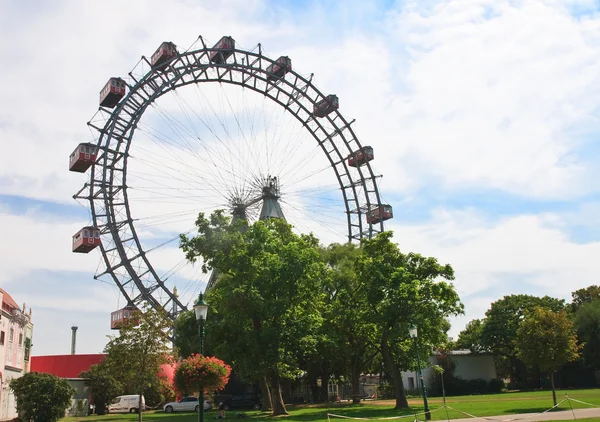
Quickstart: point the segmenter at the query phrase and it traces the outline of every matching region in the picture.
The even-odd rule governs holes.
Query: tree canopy
[[[452,266],[439,264],[436,258],[423,256],[415,253],[402,254],[397,245],[391,241],[392,232],[382,232],[372,239],[361,240],[362,253],[358,259],[356,269],[358,279],[361,280],[361,290],[366,299],[364,318],[375,327],[375,333],[385,366],[390,372],[394,382],[397,408],[408,407],[402,381],[401,371],[414,367],[414,354],[411,350],[412,342],[409,336],[409,328],[413,325],[418,327],[422,355],[427,356],[432,346],[447,342],[447,331],[450,327],[446,317],[463,313],[463,306],[452,284],[447,281],[455,279]]]
[[[510,377],[513,382],[523,382],[524,370],[523,364],[516,355],[515,343],[518,329],[521,322],[527,313],[538,307],[543,307],[555,311],[562,311],[565,307],[565,301],[547,296],[541,297],[521,294],[519,295],[509,295],[491,304],[490,308],[486,313],[486,317],[481,336],[482,344],[499,358],[504,358],[504,371],[501,375]]]
[[[482,341],[482,337],[484,322],[479,319],[474,319],[467,324],[464,330],[460,332],[457,340],[454,346],[458,349],[467,349],[474,353],[479,353],[487,350]]]
[[[573,324],[564,310],[556,312],[547,308],[537,307],[528,313],[518,327],[515,344],[517,356],[527,364],[533,366],[537,366],[543,371],[549,372],[551,381],[554,405],[557,404],[554,381],[554,373],[563,365],[574,360],[578,357],[578,349],[577,338]]]
[[[572,292],[572,309],[575,313],[579,307],[586,303],[596,300],[600,299],[600,285],[591,285],[589,286]]]
[[[243,376],[257,380],[265,376],[270,382],[273,401],[273,411],[274,415],[287,413],[280,392],[281,379],[294,377],[299,374],[298,352],[311,353],[316,347],[318,330],[322,323],[321,309],[323,302],[322,281],[330,276],[320,256],[318,240],[313,235],[296,235],[285,221],[277,219],[261,221],[240,230],[245,222],[234,224],[218,210],[207,220],[202,213],[197,219],[198,235],[192,238],[181,235],[181,246],[189,260],[193,261],[202,256],[204,271],[215,267],[221,273],[215,287],[206,295],[213,314],[215,333],[229,348],[229,354],[235,366]]]
[[[126,320],[119,329],[119,335],[111,338],[106,346],[104,351],[107,355],[103,363],[109,373],[121,383],[127,392],[143,395],[153,384],[157,384],[161,365],[170,362],[171,356],[168,334],[172,324],[164,310],[157,310],[147,307],[144,312],[136,311],[130,319]],[[139,412],[138,421],[142,421],[142,412]],[[139,408],[141,408],[141,396],[140,398]]]
[[[588,366],[596,370],[600,369],[600,299],[596,299],[581,304],[578,308],[575,314],[574,319],[580,341],[583,343],[583,358]]]

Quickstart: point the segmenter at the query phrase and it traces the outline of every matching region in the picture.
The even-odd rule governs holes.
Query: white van
[[[124,396],[119,396],[112,400],[107,409],[109,413],[131,413],[138,412],[139,400],[140,395],[122,395]],[[142,402],[142,411],[146,410],[145,409],[145,399],[143,395],[141,396]]]

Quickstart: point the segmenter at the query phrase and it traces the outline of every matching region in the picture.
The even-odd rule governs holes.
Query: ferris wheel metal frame
[[[162,95],[186,85],[204,83],[225,83],[252,90],[275,102],[296,118],[312,136],[325,154],[338,181],[344,203],[348,229],[348,241],[355,241],[365,237],[369,238],[383,230],[383,219],[375,223],[367,221],[367,212],[382,205],[376,181],[377,177],[368,161],[356,167],[348,166],[347,158],[363,148],[351,126],[354,121],[347,121],[337,109],[322,118],[315,118],[312,107],[327,97],[312,84],[312,75],[307,79],[291,69],[282,77],[273,79],[267,68],[277,62],[262,54],[262,47],[258,43],[257,52],[234,48],[231,55],[221,63],[210,61],[210,53],[223,50],[208,46],[200,35],[201,48],[180,53],[162,69],[154,68],[144,55],[141,60],[151,69],[138,79],[130,72],[132,83],[127,83],[128,92],[113,110],[101,106],[88,125],[98,132],[97,139],[98,156],[91,168],[89,181],[72,197],[88,201],[94,226],[100,229],[102,240],[100,247],[105,269],[93,278],[110,275],[129,304],[137,305],[145,301],[155,308],[163,307],[173,319],[187,308],[165,284],[153,267],[138,237],[128,201],[127,184],[127,165],[134,132],[145,110]]]

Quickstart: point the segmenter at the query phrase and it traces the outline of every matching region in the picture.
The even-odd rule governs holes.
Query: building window
[[[26,337],[25,342],[24,359],[25,361],[29,361],[31,346],[31,339]]]
[[[23,342],[23,335],[21,332],[19,335],[19,346],[21,346]]]
[[[9,335],[9,343],[12,343],[13,341],[14,333],[14,329],[12,328],[10,328]]]
[[[4,345],[5,337],[5,333],[4,331],[0,331],[0,345]]]

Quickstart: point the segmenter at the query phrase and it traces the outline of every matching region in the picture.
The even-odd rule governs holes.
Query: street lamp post
[[[414,326],[410,326],[409,333],[412,339],[414,340],[417,360],[418,376],[420,380],[421,388],[423,396],[424,407],[425,417],[426,420],[431,420],[431,416],[430,411],[428,406],[427,395],[425,384],[423,378],[421,369],[419,353],[418,336],[418,329]]]
[[[206,303],[203,298],[203,294],[199,294],[198,300],[193,306],[196,318],[198,322],[199,327],[200,341],[200,354],[203,355],[204,337],[204,324],[207,317],[208,307]],[[203,389],[201,388],[198,394],[198,422],[204,422],[204,402]]]

